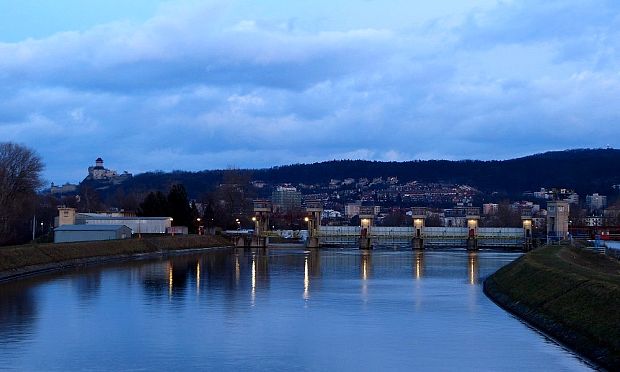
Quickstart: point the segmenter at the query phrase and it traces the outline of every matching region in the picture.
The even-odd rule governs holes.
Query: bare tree
[[[10,142],[0,143],[0,245],[12,242],[19,242],[20,228],[32,215],[36,198],[36,191],[43,185],[41,174],[44,166],[38,155],[32,149]]]

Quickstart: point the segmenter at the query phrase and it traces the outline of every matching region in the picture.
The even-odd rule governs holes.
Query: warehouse
[[[102,214],[88,213],[80,213],[76,215],[75,224],[80,225],[123,225],[127,226],[131,229],[133,234],[164,234],[167,232],[167,228],[171,227],[172,219],[169,217],[130,217],[114,216]]]
[[[124,225],[63,225],[54,229],[54,242],[57,243],[91,241],[126,239],[131,237],[132,233],[130,228]]]

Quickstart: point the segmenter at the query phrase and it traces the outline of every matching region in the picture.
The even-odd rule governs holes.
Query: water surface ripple
[[[516,258],[519,254],[502,252],[426,251],[379,249],[368,252],[350,249],[313,250],[293,249],[247,250],[239,249],[88,268],[0,285],[0,370],[183,370],[190,369],[271,371],[275,370],[340,371],[418,370],[449,371],[512,371],[587,370],[591,369],[575,355],[531,329],[489,301],[482,292],[481,283],[485,277]]]

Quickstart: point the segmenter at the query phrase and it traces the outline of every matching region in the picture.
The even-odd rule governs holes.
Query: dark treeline
[[[474,160],[452,161],[440,160],[393,162],[365,161],[361,160],[337,160],[311,164],[298,164],[255,170],[219,170],[192,172],[177,171],[168,173],[164,172],[151,172],[137,175],[131,180],[121,185],[125,192],[144,192],[156,190],[166,191],[174,184],[184,184],[190,198],[197,198],[202,194],[213,190],[222,183],[228,173],[233,172],[244,175],[249,178],[274,183],[290,182],[294,184],[303,183],[308,184],[325,183],[333,179],[356,178],[370,178],[396,176],[401,183],[414,180],[422,182],[441,182],[471,185],[485,192],[496,192],[508,195],[518,195],[525,191],[536,191],[539,187],[553,188],[562,187],[574,189],[581,194],[587,194],[595,192],[608,193],[612,185],[620,183],[620,150],[610,149],[583,149],[543,153],[515,159],[500,161],[480,161]]]

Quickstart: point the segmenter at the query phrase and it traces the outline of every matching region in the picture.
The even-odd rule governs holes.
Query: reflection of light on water
[[[368,254],[364,254],[361,256],[362,262],[361,260],[362,282],[362,296],[365,303],[368,299],[368,288],[369,266],[369,258],[370,258]]]
[[[472,285],[476,284],[477,280],[477,275],[476,271],[477,267],[476,268],[477,262],[477,257],[476,253],[470,253],[469,258],[469,283]]]
[[[168,281],[169,281],[168,285],[169,293],[169,297],[173,296],[172,295],[173,285],[173,269],[171,264],[169,261],[168,266]]]
[[[421,258],[418,254],[418,256],[416,256],[415,267],[415,271],[416,279],[420,280],[419,279],[421,278]]]
[[[236,282],[238,285],[240,278],[240,268],[239,259],[238,255],[235,255],[235,276]]]
[[[306,255],[305,259],[304,270],[304,293],[303,298],[308,300],[309,296],[309,273],[308,262],[308,258]]]
[[[366,256],[362,256],[362,278],[363,280],[367,280],[368,278],[368,257]]]
[[[253,254],[252,258],[251,277],[251,285],[252,289],[251,292],[252,300],[252,304],[254,304],[255,297],[256,291],[256,266],[255,257]]]
[[[200,274],[201,276],[200,269],[200,262],[197,262],[196,273],[196,290],[198,295],[200,291]]]

